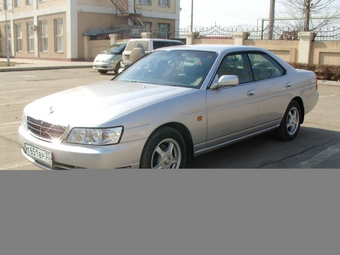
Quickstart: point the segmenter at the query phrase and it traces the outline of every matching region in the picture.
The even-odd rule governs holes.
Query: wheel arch
[[[177,122],[170,122],[162,125],[155,129],[150,135],[150,136],[159,129],[163,127],[170,127],[178,131],[182,136],[184,140],[186,145],[187,155],[187,163],[191,163],[192,162],[194,153],[193,146],[192,136],[189,130],[184,124]]]
[[[305,112],[303,101],[301,97],[296,97],[294,98],[290,101],[295,101],[299,104],[301,112],[301,119],[300,123],[302,124],[304,122]]]

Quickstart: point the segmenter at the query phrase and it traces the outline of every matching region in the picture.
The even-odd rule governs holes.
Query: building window
[[[35,28],[33,23],[28,23],[28,48],[28,52],[34,52],[34,32]]]
[[[169,7],[169,0],[159,0],[159,6]]]
[[[47,21],[42,21],[40,22],[41,34],[41,52],[48,52],[48,32]]]
[[[7,0],[3,2],[4,4],[4,9],[7,10],[11,9],[12,6],[11,1],[12,0]]]
[[[139,4],[149,4],[150,5],[151,4],[151,0],[139,0]]]
[[[39,2],[46,2],[48,0],[39,0]]]
[[[32,5],[33,4],[33,0],[26,0],[26,5]]]
[[[21,24],[17,24],[16,27],[16,34],[17,46],[16,44],[17,48],[17,52],[22,52],[22,28]]]
[[[55,21],[56,35],[56,52],[62,52],[64,51],[63,46],[63,21],[62,19],[58,19]]]
[[[163,38],[168,38],[169,34],[169,30],[170,26],[169,24],[159,23],[158,26],[158,37]]]
[[[15,8],[16,7],[20,7],[21,3],[20,4],[20,0],[15,0],[14,3]]]

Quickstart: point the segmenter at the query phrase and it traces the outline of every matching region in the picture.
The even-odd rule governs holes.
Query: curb
[[[77,65],[71,66],[73,65],[63,66],[41,66],[23,67],[2,67],[0,68],[0,72],[4,72],[19,71],[28,71],[41,70],[45,70],[62,69],[66,69],[85,68],[93,68],[93,67],[92,63],[91,65]]]
[[[318,80],[318,85],[325,85],[336,86],[340,86],[340,81],[330,81],[322,80]]]

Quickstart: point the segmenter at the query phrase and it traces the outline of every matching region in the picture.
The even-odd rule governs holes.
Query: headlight
[[[91,145],[110,145],[119,143],[123,131],[123,127],[116,127],[112,128],[105,128],[101,129],[101,128],[96,129],[88,128],[76,128],[72,129],[72,130],[68,136],[67,141],[69,143],[73,143]]]
[[[27,122],[27,116],[25,112],[23,112],[22,117],[22,126],[27,130],[28,129]]]

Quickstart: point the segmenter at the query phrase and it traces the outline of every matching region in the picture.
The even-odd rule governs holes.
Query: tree
[[[288,16],[287,20],[289,20],[292,22],[285,22],[291,26],[294,26],[293,29],[299,31],[314,31],[319,29],[331,23],[335,22],[339,23],[340,15],[340,7],[339,0],[281,0],[282,7],[281,9],[286,17]]]

